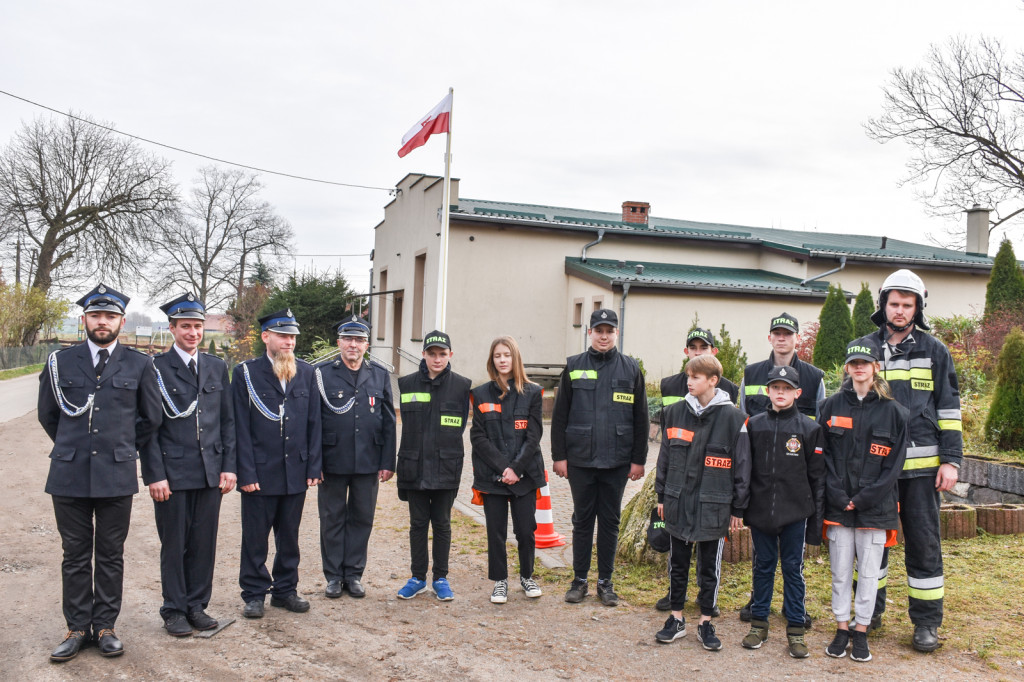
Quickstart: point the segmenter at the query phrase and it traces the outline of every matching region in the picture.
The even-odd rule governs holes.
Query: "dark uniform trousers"
[[[688,542],[670,535],[669,571],[670,575],[670,586],[669,595],[672,610],[682,610],[685,604],[691,558],[696,553],[696,567],[698,587],[697,603],[703,616],[712,616],[716,604],[724,539],[708,541]]]
[[[513,531],[518,543],[520,578],[530,578],[533,574],[535,559],[536,493],[532,491],[522,495],[503,495],[491,493],[483,495],[483,506],[488,534],[488,578],[494,581],[508,579],[506,542],[509,512],[511,511]]]
[[[37,414],[40,423],[53,442],[45,491],[52,496],[55,517],[64,552],[62,567],[63,609],[68,629],[84,631],[113,628],[121,607],[123,579],[123,545],[129,529],[133,496],[138,490],[138,450],[146,447],[163,414],[151,359],[118,343],[98,379],[87,342],[57,353],[59,392],[73,406],[86,406],[89,394],[94,394],[93,408],[74,418],[63,412],[55,397],[50,368],[46,367],[41,374]]]
[[[449,569],[448,565],[451,541],[451,511],[458,489],[439,489],[437,490],[410,490],[406,491],[410,512],[410,529],[411,575],[425,581],[429,563],[428,546],[428,524],[433,529],[432,552],[434,561],[433,568],[433,581],[447,576]]]
[[[365,474],[325,474],[318,493],[318,506],[321,523],[321,550],[324,575],[327,580],[339,580],[343,582],[361,578],[367,562],[367,548],[372,529],[379,486],[377,473]]]
[[[573,562],[575,577],[586,579],[589,570],[594,542],[594,526],[597,519],[597,558],[599,579],[608,579],[612,576],[617,546],[622,500],[631,464],[607,469],[580,467],[568,464],[569,483],[574,505],[573,521]]]
[[[274,596],[286,597],[297,592],[300,553],[297,530],[301,521],[306,492],[291,495],[262,495],[242,494],[241,512],[242,524],[242,540],[239,584],[242,590],[241,597],[246,602],[263,600],[268,591]],[[269,547],[269,533],[274,532],[276,556],[274,561],[272,577],[266,566]]]
[[[161,541],[161,553],[160,557],[163,604],[159,612],[164,618],[174,611],[188,613],[195,610],[205,610],[211,598],[218,529],[218,521],[222,495],[219,487],[176,491],[164,502],[154,502],[156,527]]]

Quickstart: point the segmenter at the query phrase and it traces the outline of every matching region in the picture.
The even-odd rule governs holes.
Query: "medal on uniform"
[[[371,396],[369,399],[370,410],[369,408],[370,413],[374,413],[375,398]]]

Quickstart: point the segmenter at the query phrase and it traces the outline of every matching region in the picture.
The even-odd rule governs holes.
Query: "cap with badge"
[[[334,325],[334,328],[338,337],[355,337],[363,339],[369,339],[369,327],[362,319],[355,315]]]
[[[862,360],[870,362],[879,362],[882,357],[882,352],[874,338],[870,335],[853,340],[847,347],[845,364],[855,360]]]
[[[451,340],[448,334],[441,331],[435,330],[428,333],[424,339],[423,346],[424,351],[432,347],[441,347],[451,350]]]
[[[169,319],[190,319],[205,320],[205,307],[203,303],[197,299],[192,292],[188,292],[161,306],[160,309],[166,314]]]
[[[775,366],[769,373],[765,386],[769,386],[774,382],[783,382],[788,384],[794,388],[800,388],[799,381],[799,372],[793,366]]]
[[[795,333],[799,333],[799,323],[795,317],[787,313],[783,312],[772,319],[770,326],[770,331],[774,331],[776,329],[786,329]]]
[[[98,312],[109,312],[124,315],[126,306],[130,300],[129,297],[100,283],[97,287],[78,300],[77,304],[83,307],[83,313]]]
[[[590,319],[590,328],[592,329],[601,324],[606,324],[614,328],[618,328],[619,325],[617,315],[614,310],[608,309],[598,309],[593,312]]]
[[[300,334],[299,325],[290,309],[286,309],[277,311],[268,315],[258,318],[262,331],[268,331],[283,334],[289,334],[296,335]]]
[[[697,339],[703,340],[709,346],[713,348],[717,346],[716,345],[714,337],[710,331],[698,327],[689,332],[686,341],[686,345],[689,345],[690,341]]]

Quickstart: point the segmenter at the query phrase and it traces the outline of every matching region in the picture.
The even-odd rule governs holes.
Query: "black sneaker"
[[[565,595],[565,601],[571,603],[580,603],[588,593],[588,583],[586,579],[574,578],[569,589]]]
[[[752,613],[751,609],[752,605],[752,594],[751,597],[745,605],[741,608],[740,613],[740,620],[744,622],[751,622],[752,618]]]
[[[835,658],[841,658],[846,656],[846,650],[850,641],[850,631],[837,628],[834,639],[826,648],[825,653],[829,656]]]
[[[850,632],[852,644],[850,655],[851,659],[858,662],[866,662],[871,660],[872,656],[869,650],[866,632],[854,630]]]
[[[618,595],[614,592],[613,585],[610,579],[606,579],[604,580],[598,580],[597,587],[597,594],[603,605],[613,607],[618,605]]]
[[[666,596],[662,598],[657,601],[655,606],[656,610],[661,611],[671,611],[671,604],[670,595],[667,594]]]
[[[719,651],[722,647],[721,641],[717,636],[715,632],[715,628],[710,620],[703,623],[698,623],[697,637],[705,649],[711,651]]]
[[[655,637],[658,642],[665,643],[669,643],[686,635],[685,618],[679,619],[675,618],[674,615],[670,615],[666,621],[663,629],[656,633]]]

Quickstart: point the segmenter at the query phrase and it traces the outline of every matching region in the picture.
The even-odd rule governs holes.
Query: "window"
[[[387,302],[388,294],[381,294],[375,297],[377,302],[377,317],[376,322],[377,336],[377,340],[384,341],[386,332]],[[387,291],[388,274],[386,269],[382,269],[379,276],[379,292],[383,292]]]
[[[574,327],[581,327],[582,323],[583,299],[581,298],[574,299],[573,321],[572,323]]]

